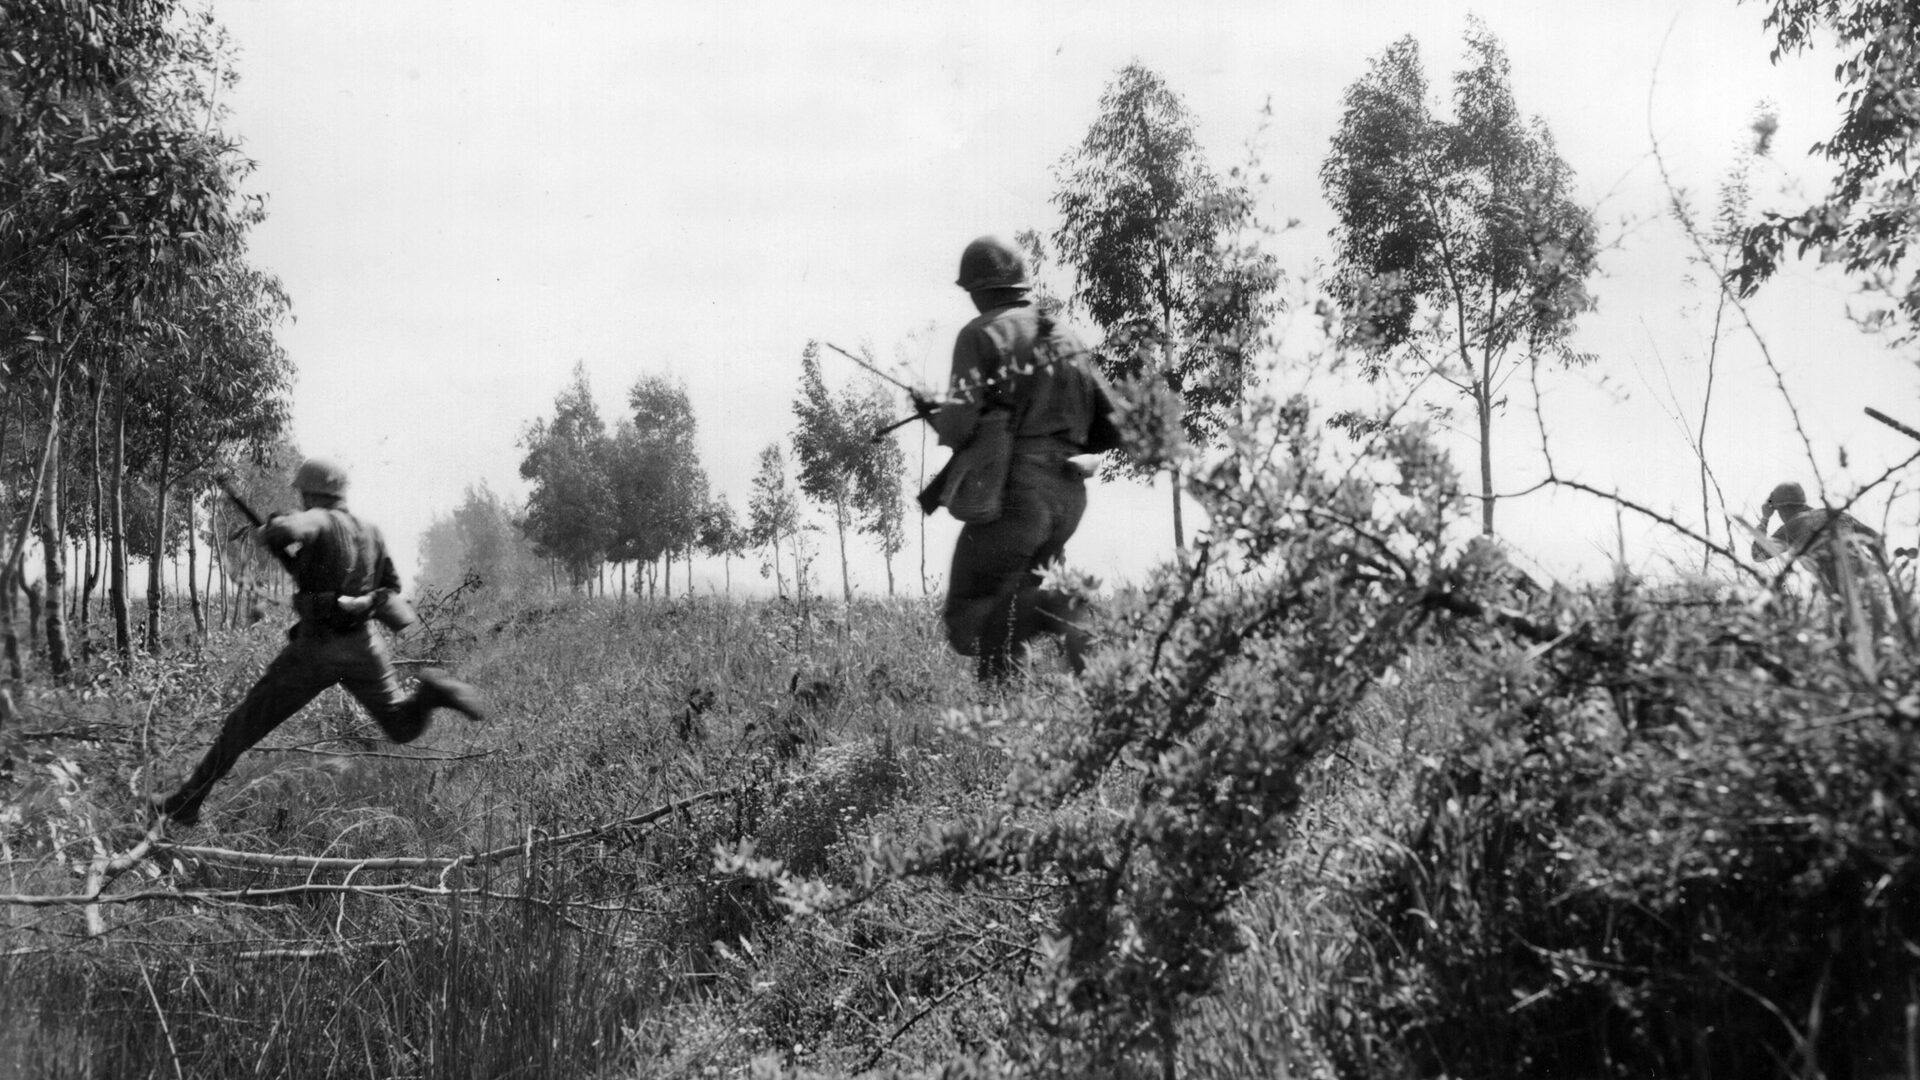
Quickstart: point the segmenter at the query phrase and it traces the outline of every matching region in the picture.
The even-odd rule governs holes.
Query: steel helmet
[[[332,460],[321,458],[309,458],[302,462],[296,471],[292,485],[294,489],[305,494],[338,498],[344,497],[348,484],[347,474],[344,468]]]
[[[1784,507],[1803,507],[1807,505],[1804,490],[1800,484],[1792,482],[1778,484],[1771,492],[1765,505],[1768,510],[1777,510]]]
[[[969,243],[962,254],[956,284],[969,292],[993,288],[1027,289],[1031,287],[1024,259],[1016,248],[995,236],[983,236]]]

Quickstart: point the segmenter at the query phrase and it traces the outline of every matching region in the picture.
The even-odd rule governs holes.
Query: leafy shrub
[[[1913,858],[1920,843],[1920,709],[1911,654],[1896,652],[1865,664],[1820,619],[1792,602],[1744,603],[1704,585],[1654,592],[1624,580],[1612,593],[1563,600],[1540,618],[1565,630],[1545,646],[1460,654],[1477,672],[1479,690],[1451,746],[1433,758],[1421,781],[1418,816],[1380,875],[1356,897],[1365,921],[1345,979],[1328,994],[1320,1023],[1347,1076],[1866,1076],[1898,1071],[1920,989],[1920,875]]]
[[[1227,453],[1199,471],[1192,487],[1212,526],[1193,551],[1110,605],[1099,652],[1064,717],[1054,704],[1016,698],[992,719],[1004,731],[1025,731],[1000,807],[953,822],[890,866],[896,874],[935,878],[958,890],[1030,890],[1052,898],[1031,947],[1007,1052],[1013,1069],[1088,1075],[1174,1074],[1182,1022],[1243,945],[1232,908],[1284,847],[1309,767],[1349,736],[1351,715],[1380,678],[1423,639],[1453,581],[1443,539],[1462,502],[1448,463],[1417,430],[1382,436],[1344,458],[1324,449],[1304,401],[1250,405],[1249,420],[1227,433]],[[1134,454],[1150,464],[1190,464],[1150,393],[1134,392]]]

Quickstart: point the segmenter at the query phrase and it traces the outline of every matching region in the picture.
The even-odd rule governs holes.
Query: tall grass
[[[1089,731],[1083,691],[1043,673],[1003,698],[976,689],[924,603],[858,605],[851,612],[707,601],[443,612],[434,655],[485,690],[493,717],[481,726],[446,718],[415,747],[390,747],[341,695],[323,698],[247,758],[207,805],[207,825],[179,842],[266,855],[451,857],[521,845],[525,854],[452,872],[359,871],[359,892],[109,905],[96,938],[77,907],[7,907],[0,939],[0,1077],[929,1076],[1091,1075],[1030,996],[1053,985],[1047,950],[1064,923],[1062,877],[1047,870],[986,886],[899,872],[906,854],[953,840],[957,823],[1001,818],[1014,836],[1137,813],[1139,765],[1125,761],[1055,811],[1007,802],[1009,770]],[[1304,770],[1271,852],[1230,900],[1234,934],[1214,985],[1182,1008],[1174,1072],[1181,1077],[1920,1076],[1915,847],[1920,699],[1910,655],[1886,642],[1862,655],[1845,619],[1810,604],[1733,598],[1707,585],[1642,589],[1629,585],[1521,605],[1546,640],[1471,621],[1408,650],[1344,718],[1346,736]],[[73,893],[88,862],[131,841],[134,795],[177,778],[278,642],[265,631],[217,639],[204,659],[142,665],[72,691],[33,691],[27,739],[11,748],[0,892]],[[242,863],[175,845],[113,884],[112,891],[224,892],[342,880],[340,872]],[[831,892],[716,869],[716,854],[747,846]],[[715,791],[680,811],[563,846],[544,841]]]
[[[716,875],[712,852],[751,840],[804,866],[825,866],[828,850],[931,773],[905,765],[931,752],[940,703],[967,698],[967,675],[939,648],[925,604],[862,605],[844,613],[709,601],[449,613],[460,631],[429,636],[458,652],[405,658],[451,663],[485,692],[491,719],[473,727],[449,716],[411,747],[388,746],[340,693],[333,691],[247,756],[209,801],[205,824],[176,843],[268,854],[451,857],[526,841],[531,856],[445,878],[398,871],[358,872],[349,891],[275,899],[109,905],[107,934],[89,939],[77,908],[9,908],[0,976],[0,1076],[550,1076],[626,1070],[665,1075],[744,1060],[758,1047],[712,1002],[731,987],[731,961],[780,916],[765,887]],[[77,693],[38,692],[28,704],[36,737],[15,760],[0,890],[41,894],[74,892],[73,868],[132,840],[136,791],[174,782],[279,641],[259,631],[217,640],[204,661],[152,665]],[[267,890],[340,877],[297,867],[245,865],[169,847],[113,889]],[[643,828],[616,830],[577,847],[543,849],[540,839],[592,827],[716,788],[741,788]],[[400,883],[418,887],[412,895],[374,891]],[[947,775],[940,781],[961,787],[979,778]]]

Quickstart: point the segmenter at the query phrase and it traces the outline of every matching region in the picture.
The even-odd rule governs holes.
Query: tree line
[[[582,363],[554,400],[552,414],[530,421],[520,436],[520,474],[531,486],[523,506],[502,500],[483,485],[469,488],[457,509],[436,519],[423,536],[421,579],[424,586],[447,590],[470,580],[505,594],[547,591],[671,593],[677,564],[687,593],[693,592],[692,561],[699,554],[722,559],[724,587],[730,592],[732,559],[757,551],[781,596],[808,597],[815,552],[803,499],[817,505],[835,532],[843,600],[852,601],[848,535],[869,537],[886,562],[888,595],[897,590],[892,561],[905,546],[904,455],[895,439],[875,437],[890,419],[891,399],[877,385],[831,387],[820,369],[818,344],[809,341],[801,353],[801,378],[793,406],[796,424],[785,445],[778,438],[760,449],[744,516],[723,494],[712,491],[697,445],[698,423],[684,385],[663,376],[645,373],[627,389],[625,411],[608,429]]]
[[[166,566],[183,547],[188,560],[186,583],[196,630],[207,626],[198,568],[203,543],[210,564],[250,558],[215,540],[229,526],[208,500],[215,473],[277,465],[292,455],[284,440],[292,365],[275,336],[292,306],[279,281],[248,262],[247,236],[264,217],[263,199],[241,188],[252,167],[225,128],[220,92],[236,80],[233,51],[217,23],[167,0],[111,4],[22,0],[0,17],[0,635],[5,641],[5,677],[22,678],[18,595],[29,598],[28,638],[43,637],[48,668],[60,680],[97,651],[96,626],[110,622],[111,652],[127,659],[139,642],[156,653],[165,643]],[[130,564],[136,557],[146,562],[144,625],[132,611]],[[26,562],[35,556],[41,564],[31,589]]]

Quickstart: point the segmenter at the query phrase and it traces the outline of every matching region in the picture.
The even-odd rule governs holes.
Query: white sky
[[[1698,521],[1697,475],[1670,402],[1697,413],[1713,294],[1693,286],[1650,149],[1649,115],[1675,181],[1709,198],[1759,100],[1772,100],[1781,115],[1776,157],[1756,178],[1759,195],[1820,186],[1803,148],[1830,131],[1835,91],[1825,57],[1768,64],[1762,5],[1687,0],[1298,3],[1272,2],[666,4],[218,0],[214,9],[240,47],[241,84],[228,101],[271,215],[254,237],[254,260],[288,285],[297,321],[282,336],[297,367],[295,435],[306,453],[337,456],[354,469],[355,506],[383,525],[410,579],[418,533],[475,481],[521,496],[516,441],[583,361],[610,424],[641,372],[670,372],[690,389],[711,481],[743,511],[758,448],[790,431],[801,347],[811,337],[908,357],[937,381],[969,303],[951,283],[960,247],[977,234],[1054,227],[1052,168],[1085,132],[1107,80],[1132,58],[1158,71],[1190,104],[1216,169],[1245,162],[1269,100],[1274,114],[1258,144],[1270,220],[1301,219],[1275,251],[1297,276],[1328,255],[1331,220],[1317,177],[1345,88],[1397,36],[1418,36],[1435,90],[1446,92],[1470,10],[1507,44],[1520,107],[1545,118],[1617,249],[1608,253],[1579,342],[1602,355],[1593,373],[1559,379],[1547,402],[1561,471]],[[1919,446],[1860,417],[1868,403],[1918,424],[1912,365],[1843,322],[1848,283],[1795,268],[1754,305],[1831,486],[1863,481]],[[1725,340],[1710,455],[1732,504],[1753,509],[1779,479],[1816,480],[1750,338]],[[1587,498],[1541,494],[1499,506],[1502,533],[1551,572],[1593,569],[1618,549],[1613,512]],[[1105,577],[1134,575],[1172,547],[1166,493],[1097,486],[1072,561]],[[1498,486],[1513,491],[1540,475],[1529,413],[1512,409],[1496,429]],[[1676,547],[1627,521],[1628,556],[1645,571]],[[928,570],[943,573],[954,527],[942,514],[929,528]],[[856,588],[884,589],[878,558],[861,552]],[[838,589],[837,567],[823,549],[821,586]],[[1472,444],[1462,441],[1456,458],[1471,478]]]

